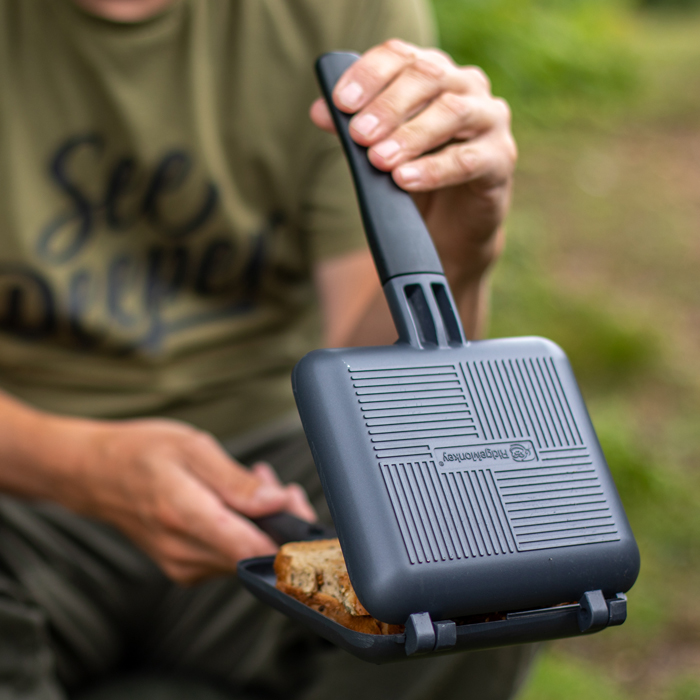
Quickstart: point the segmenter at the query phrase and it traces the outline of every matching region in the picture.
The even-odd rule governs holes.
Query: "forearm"
[[[477,339],[483,336],[487,323],[489,307],[489,284],[491,269],[498,259],[503,249],[505,237],[504,229],[500,227],[493,235],[471,250],[463,250],[459,256],[455,253],[441,255],[444,270],[459,312],[467,339]]]
[[[451,285],[462,323],[465,335],[468,340],[473,340],[482,337],[487,324],[489,292],[489,275],[488,271],[474,279],[463,282],[460,286]]]
[[[81,444],[89,431],[89,421],[43,413],[0,391],[0,491],[33,500],[51,500],[70,505],[78,499]]]
[[[98,518],[118,528],[154,559],[171,578],[184,583],[235,570],[238,559],[273,554],[276,546],[249,519],[284,510],[311,521],[316,517],[299,485],[282,485],[268,465],[256,464],[251,471],[231,459],[213,437],[180,422],[161,419],[137,419],[125,421],[102,421],[58,416],[40,412],[0,392],[0,491],[31,500],[55,501],[82,515]]]

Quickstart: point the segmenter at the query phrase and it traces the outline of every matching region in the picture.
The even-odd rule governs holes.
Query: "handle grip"
[[[335,529],[319,522],[310,523],[284,511],[274,514],[252,519],[253,523],[269,536],[276,544],[281,545],[289,542],[336,538]]]
[[[336,52],[324,54],[316,61],[316,69],[319,82],[330,111],[352,172],[366,234],[382,284],[397,276],[425,273],[444,275],[442,266],[429,233],[410,195],[397,186],[390,175],[375,168],[367,158],[367,149],[354,142],[349,133],[350,115],[343,113],[334,106],[332,99],[333,88],[345,70],[359,58],[358,54]]]

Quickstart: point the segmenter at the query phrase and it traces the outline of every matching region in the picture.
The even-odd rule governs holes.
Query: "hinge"
[[[598,631],[609,626],[620,625],[625,621],[627,613],[626,596],[622,593],[618,593],[615,598],[606,601],[604,594],[601,590],[587,591],[579,602],[578,622],[581,633]]]
[[[454,647],[457,641],[456,623],[451,620],[433,622],[428,612],[411,614],[406,623],[405,630],[405,651],[408,656],[444,650]]]

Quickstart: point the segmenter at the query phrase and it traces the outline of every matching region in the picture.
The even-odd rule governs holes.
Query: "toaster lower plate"
[[[238,565],[238,575],[243,585],[260,600],[308,627],[325,639],[363,660],[379,664],[414,657],[407,654],[407,634],[375,635],[360,633],[346,628],[277,589],[273,566],[274,556],[242,560]],[[453,636],[446,648],[440,648],[439,634],[433,649],[422,649],[418,653],[445,653],[461,651],[473,651],[510,645],[538,642],[581,635],[581,604],[574,603],[554,607],[508,613],[505,619],[488,622],[477,622],[453,625],[451,631]],[[605,601],[611,612],[606,625],[621,624],[626,614],[626,598],[620,593],[616,598]],[[589,634],[603,627],[597,626],[584,634]]]

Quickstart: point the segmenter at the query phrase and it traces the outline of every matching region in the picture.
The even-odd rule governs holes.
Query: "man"
[[[367,695],[507,697],[517,685],[529,653],[517,649],[415,662],[401,668],[375,669],[340,653],[250,598],[229,575],[239,559],[272,553],[275,546],[249,519],[284,509],[308,519],[316,516],[299,481],[323,515],[323,499],[294,411],[288,377],[295,360],[324,340],[330,345],[390,343],[395,335],[362,234],[345,166],[335,139],[310,125],[332,132],[328,111],[316,97],[311,62],[322,51],[345,48],[366,52],[335,87],[335,103],[353,116],[352,136],[369,150],[369,159],[415,197],[438,248],[468,335],[476,335],[484,317],[486,272],[500,250],[515,156],[506,104],[490,95],[488,81],[478,69],[458,67],[439,50],[418,48],[431,42],[430,18],[420,0],[0,0],[0,323],[0,490],[6,494],[0,506],[0,688],[8,698],[59,698],[126,669],[176,670],[215,680],[238,692],[302,698]]]

